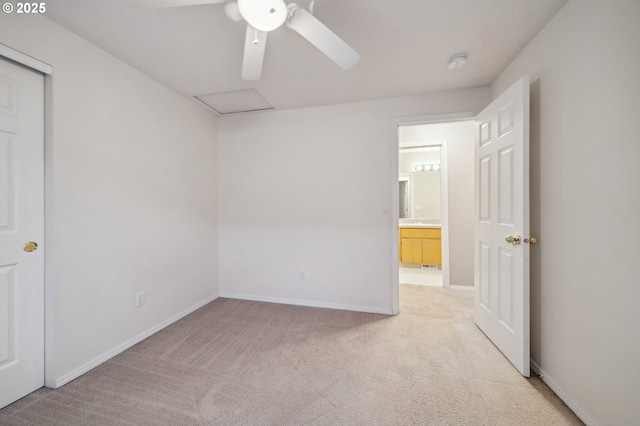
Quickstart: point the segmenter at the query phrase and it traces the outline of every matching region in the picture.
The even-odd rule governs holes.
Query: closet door
[[[44,96],[44,79],[42,75],[23,67],[0,59],[0,408],[43,386],[44,382],[44,150],[43,136]]]

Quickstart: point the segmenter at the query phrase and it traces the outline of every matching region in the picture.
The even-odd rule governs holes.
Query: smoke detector
[[[456,54],[449,59],[448,66],[449,69],[454,70],[462,68],[466,65],[467,61],[467,54]]]

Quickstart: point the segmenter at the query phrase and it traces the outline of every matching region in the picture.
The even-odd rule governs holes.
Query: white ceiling
[[[48,3],[46,16],[165,85],[188,97],[250,89],[254,89],[276,110],[406,95],[427,92],[489,85],[568,0],[315,0],[314,15],[355,49],[361,56],[360,62],[350,70],[343,70],[296,33],[284,26],[269,34],[262,77],[259,81],[243,81],[240,77],[245,31],[245,25],[227,19],[223,5],[208,5],[163,9],[131,8],[132,0],[58,0]],[[460,70],[449,70],[447,65],[449,57],[462,52],[469,54],[467,66]],[[297,0],[300,5],[308,8],[309,0]]]

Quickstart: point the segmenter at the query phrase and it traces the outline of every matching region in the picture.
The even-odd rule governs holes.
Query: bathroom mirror
[[[399,148],[399,220],[417,220],[423,222],[441,222],[441,200],[440,147],[436,146],[423,147]]]

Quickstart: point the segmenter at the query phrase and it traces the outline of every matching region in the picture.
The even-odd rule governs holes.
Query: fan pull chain
[[[255,27],[254,30],[254,38],[253,43],[254,45],[258,45],[259,43],[258,35],[258,31]]]

